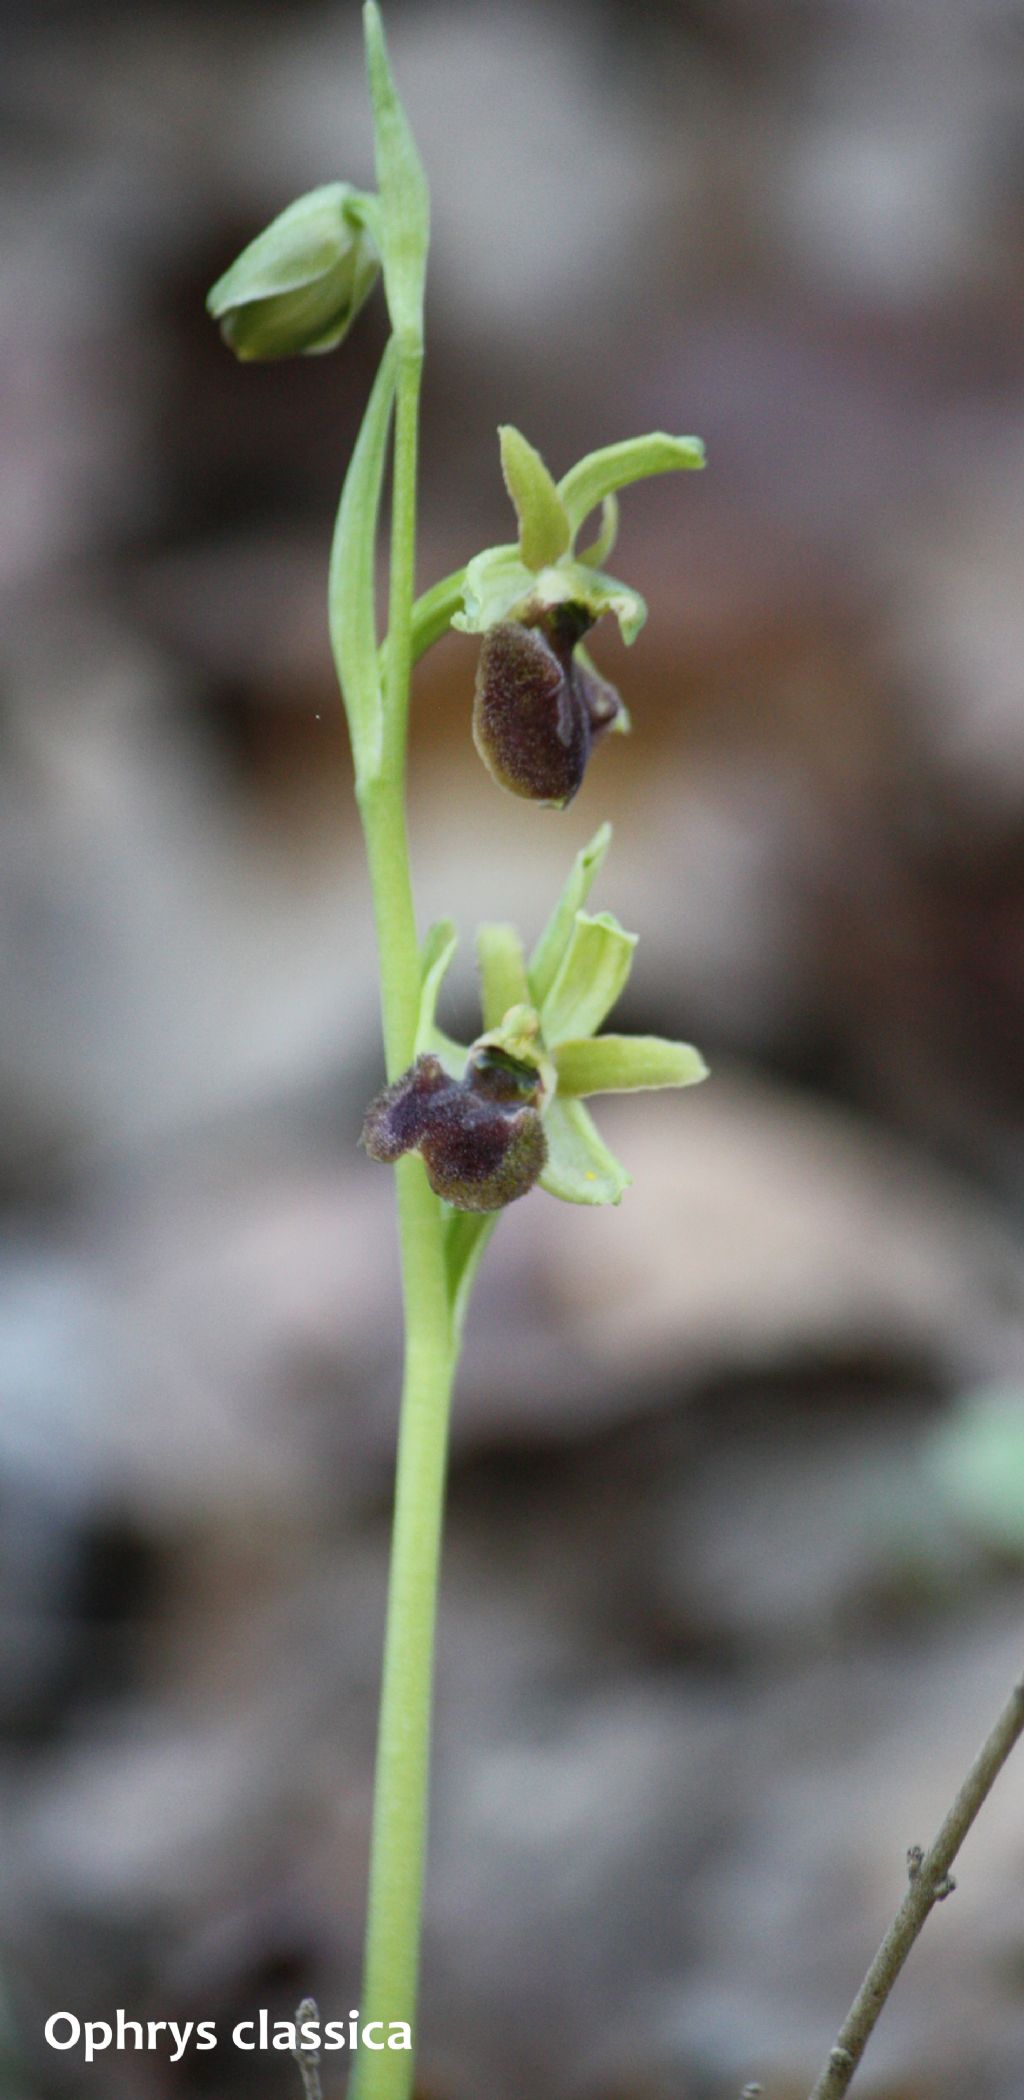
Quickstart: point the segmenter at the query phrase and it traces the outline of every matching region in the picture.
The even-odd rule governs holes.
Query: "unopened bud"
[[[313,190],[288,207],[248,245],[207,296],[207,310],[219,325],[224,340],[241,360],[270,360],[301,353],[321,353],[340,344],[376,282],[380,266],[379,252],[365,224],[361,195],[348,184],[337,182]]]
[[[419,1150],[433,1191],[460,1210],[494,1212],[527,1193],[535,1184],[547,1160],[547,1146],[537,1102],[539,1088],[538,1073],[493,1048],[484,1047],[471,1055],[464,1080],[452,1080],[435,1056],[427,1053],[376,1098],[366,1115],[361,1140],[371,1157],[391,1162],[411,1150]]]

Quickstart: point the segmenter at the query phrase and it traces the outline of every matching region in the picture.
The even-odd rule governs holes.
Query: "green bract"
[[[529,961],[514,926],[489,922],[478,929],[477,950],[485,1034],[467,1049],[437,1029],[435,1013],[441,981],[454,952],[455,934],[450,920],[432,928],[424,945],[418,1050],[434,1052],[454,1078],[462,1075],[470,1055],[486,1045],[536,1069],[542,1087],[540,1105],[549,1152],[539,1185],[560,1200],[591,1206],[618,1203],[631,1178],[602,1140],[580,1098],[591,1094],[693,1085],[708,1076],[704,1060],[693,1046],[650,1036],[635,1037],[597,1033],[627,983],[637,940],[610,913],[590,914],[584,908],[612,835],[606,824],[577,856],[561,895]],[[454,1228],[454,1243],[461,1251],[468,1242],[464,1226]]]
[[[291,205],[257,236],[211,289],[206,302],[209,313],[218,322],[225,341],[241,360],[271,360],[291,355],[322,353],[339,345],[375,284],[382,263],[378,248],[369,227],[376,201],[343,182],[334,182],[312,190]]]
[[[555,607],[568,604],[580,607],[593,622],[608,612],[616,617],[625,643],[633,643],[646,617],[646,604],[638,592],[605,572],[600,565],[612,550],[617,527],[616,491],[638,480],[671,471],[704,467],[704,448],[699,439],[654,433],[588,454],[556,485],[538,453],[512,425],[500,430],[502,465],[508,490],[519,519],[519,542],[485,549],[470,561],[461,580],[462,606],[451,615],[451,625],[468,634],[484,633],[503,621],[531,623]],[[599,507],[603,517],[597,540],[577,553],[576,540],[589,514]]]
[[[379,195],[379,227],[387,301],[394,334],[400,345],[421,349],[424,287],[429,239],[429,195],[421,162],[390,68],[380,12],[374,0],[367,0],[363,13],[369,82],[374,121],[376,171]]]

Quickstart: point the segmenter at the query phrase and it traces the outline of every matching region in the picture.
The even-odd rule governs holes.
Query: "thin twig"
[[[292,2053],[298,2065],[304,2088],[305,2100],[323,2100],[319,2069],[319,2048],[308,2047],[301,2043]],[[304,2022],[320,2023],[316,2002],[309,1996],[301,2001],[295,2016],[296,2027],[300,2029]]]
[[[1018,1683],[973,1764],[928,1853],[915,1846],[908,1853],[909,1889],[857,1994],[808,2100],[843,2100],[876,2023],[910,1951],[934,1905],[950,1894],[955,1885],[949,1871],[964,1839],[1024,1729],[1024,1680]]]

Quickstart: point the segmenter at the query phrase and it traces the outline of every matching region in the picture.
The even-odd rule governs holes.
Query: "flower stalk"
[[[361,2010],[364,2021],[403,2022],[415,2033],[426,1840],[434,1652],[450,1404],[455,1362],[440,1205],[419,1158],[411,1155],[396,1162],[405,1345],[371,1843]],[[365,9],[368,60],[376,123],[385,284],[394,333],[387,353],[396,366],[388,627],[381,680],[374,653],[380,716],[374,767],[357,769],[357,797],[365,839],[378,943],[386,1068],[392,1080],[413,1058],[419,1011],[420,967],[405,812],[407,732],[413,649],[419,402],[423,356],[422,295],[428,237],[425,192],[417,156],[393,86],[377,9]],[[361,2052],[351,2082],[351,2100],[409,2100],[414,2072],[411,2054]],[[376,504],[358,518],[365,638],[372,638]],[[378,443],[374,495],[379,499],[385,452]]]

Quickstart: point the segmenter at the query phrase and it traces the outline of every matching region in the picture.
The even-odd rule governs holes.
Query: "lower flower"
[[[392,1162],[413,1149],[420,1153],[433,1191],[460,1211],[494,1212],[527,1193],[537,1181],[547,1161],[547,1145],[537,1101],[540,1085],[537,1071],[488,1046],[472,1053],[463,1080],[453,1080],[433,1054],[422,1054],[410,1068],[380,1094],[367,1111],[361,1141],[372,1158]]]

